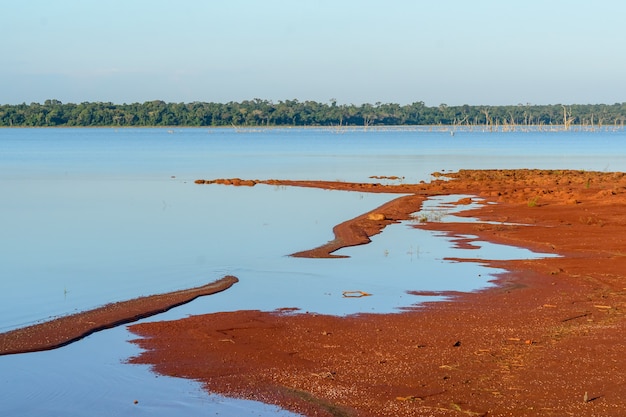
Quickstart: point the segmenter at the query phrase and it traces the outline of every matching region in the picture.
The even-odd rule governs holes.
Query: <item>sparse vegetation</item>
[[[538,196],[532,197],[534,198],[529,199],[527,203],[528,207],[536,207],[538,204],[539,197]]]
[[[444,210],[425,210],[415,213],[411,216],[414,221],[419,223],[434,222],[441,222],[444,217],[449,213]]]

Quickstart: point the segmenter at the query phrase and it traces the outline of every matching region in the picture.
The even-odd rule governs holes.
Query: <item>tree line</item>
[[[288,100],[276,102],[256,98],[239,102],[217,103],[209,102],[169,103],[159,100],[128,104],[115,104],[108,102],[63,103],[57,99],[46,100],[43,104],[37,103],[0,106],[0,127],[117,126],[137,127],[160,126],[339,126],[441,125],[456,126],[470,126],[479,125],[492,127],[557,125],[561,126],[582,125],[600,127],[610,125],[623,127],[626,119],[626,103],[573,105],[538,105],[524,104],[500,106],[479,106],[473,105],[451,106],[444,104],[428,107],[422,101],[404,105],[391,103],[339,104],[333,99],[326,103],[311,101]]]

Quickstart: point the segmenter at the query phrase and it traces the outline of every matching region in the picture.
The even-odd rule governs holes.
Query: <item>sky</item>
[[[335,99],[339,104],[388,103],[408,104],[421,101],[427,105],[606,104],[626,102],[626,0],[268,0],[23,0],[3,2],[0,12],[0,36],[4,40],[0,57],[0,104],[43,103],[47,98],[76,103],[89,101],[112,102],[117,104],[161,100],[169,102],[230,102],[257,98],[274,101],[289,100],[328,102]]]

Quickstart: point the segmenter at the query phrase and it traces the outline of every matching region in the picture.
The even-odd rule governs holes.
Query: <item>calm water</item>
[[[408,182],[429,181],[431,172],[467,168],[542,168],[626,171],[625,131],[496,133],[435,131],[428,129],[347,130],[299,129],[239,130],[232,129],[0,129],[0,226],[0,332],[114,301],[199,285],[231,273],[242,281],[226,292],[203,298],[149,320],[164,320],[217,311],[290,307],[323,313],[393,312],[427,299],[407,295],[406,290],[475,290],[488,285],[492,271],[476,264],[443,262],[443,257],[506,259],[539,256],[525,250],[483,243],[479,251],[452,249],[447,237],[412,228],[410,223],[391,225],[369,245],[343,249],[346,259],[299,259],[285,256],[332,240],[332,226],[374,208],[396,196],[265,186],[246,188],[194,185],[194,179],[229,177],[370,181],[372,175],[396,175]],[[138,350],[126,341],[134,337],[123,327],[99,333],[65,348],[49,352],[0,357],[0,414],[17,416],[88,415],[277,415],[278,410],[258,404],[207,395],[193,382],[154,376],[147,367],[122,364]],[[343,290],[362,290],[375,294],[371,297],[350,300],[340,297]]]

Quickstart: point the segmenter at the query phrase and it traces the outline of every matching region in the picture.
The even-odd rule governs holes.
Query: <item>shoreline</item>
[[[450,300],[434,302],[395,314],[362,314],[347,317],[251,311],[201,315],[170,322],[152,322],[130,326],[131,331],[142,337],[134,342],[146,350],[130,362],[151,364],[157,373],[200,380],[210,392],[262,401],[307,415],[389,416],[404,415],[626,415],[626,383],[623,332],[626,328],[623,312],[626,308],[626,241],[626,178],[625,174],[558,170],[481,170],[450,173],[427,184],[403,185],[416,199],[402,208],[380,207],[374,211],[385,216],[376,220],[366,214],[347,222],[363,242],[363,223],[392,222],[419,210],[419,200],[431,195],[464,194],[480,197],[486,203],[454,215],[472,217],[493,223],[424,223],[417,226],[454,236],[503,243],[561,256],[517,261],[479,261],[508,272],[498,275],[495,286],[475,293],[454,294]],[[283,181],[280,185],[334,187],[338,183]],[[367,185],[388,193],[400,186]],[[321,246],[330,255],[333,241]],[[335,230],[336,240],[346,240]],[[385,227],[372,228],[374,234]],[[364,192],[362,184],[354,186]]]

